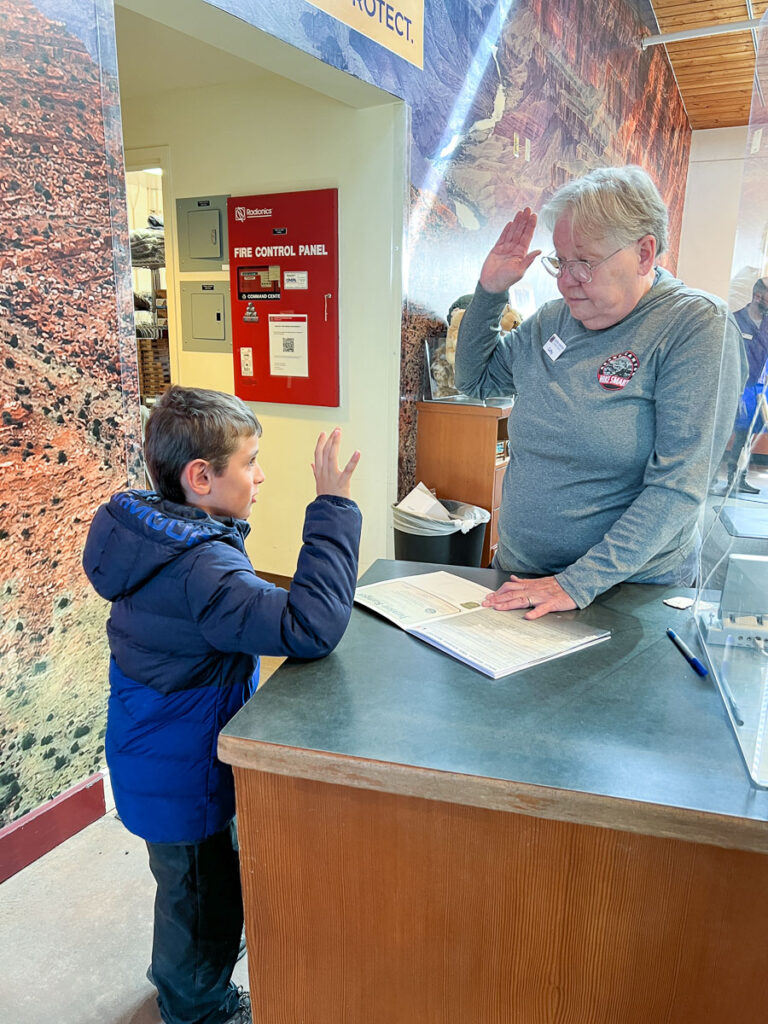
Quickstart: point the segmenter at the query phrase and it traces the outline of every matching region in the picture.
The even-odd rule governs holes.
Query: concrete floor
[[[151,953],[154,881],[148,868],[146,846],[109,813],[0,886],[0,1020],[12,1024],[133,1024],[160,1024],[154,991],[145,976]],[[234,981],[247,988],[247,956],[237,964]]]
[[[161,1024],[154,989],[145,977],[151,954],[154,887],[144,842],[128,832],[112,811],[0,885],[0,1024]],[[238,962],[232,979],[248,989],[247,955]],[[283,659],[265,658],[262,665],[262,685]]]

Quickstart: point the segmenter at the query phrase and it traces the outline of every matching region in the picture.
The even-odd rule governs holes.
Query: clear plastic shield
[[[757,58],[729,301],[740,327],[749,364],[749,375],[736,416],[729,446],[718,467],[707,504],[694,613],[700,638],[752,782],[768,788],[768,507],[768,403],[766,399],[766,361],[768,354],[768,96],[768,14],[756,34]]]

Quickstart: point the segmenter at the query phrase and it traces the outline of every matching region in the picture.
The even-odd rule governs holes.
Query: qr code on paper
[[[283,353],[293,353],[295,348],[295,338],[282,338],[282,349]]]

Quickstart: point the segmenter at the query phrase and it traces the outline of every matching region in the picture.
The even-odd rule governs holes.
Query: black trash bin
[[[490,516],[487,510],[460,502],[440,499],[440,502],[454,518],[447,522],[425,518],[393,508],[395,559],[400,560],[470,566],[480,566],[485,532]]]

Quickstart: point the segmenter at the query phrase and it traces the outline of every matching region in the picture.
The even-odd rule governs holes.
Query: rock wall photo
[[[79,565],[85,534],[96,505],[137,476],[139,432],[137,379],[116,77],[107,57],[90,52],[99,30],[113,38],[110,23],[98,24],[106,5],[70,0],[66,15],[82,37],[28,0],[4,0],[0,8],[0,271],[0,509],[0,826],[14,820],[103,766],[107,652],[104,628],[107,606],[92,593]]]

